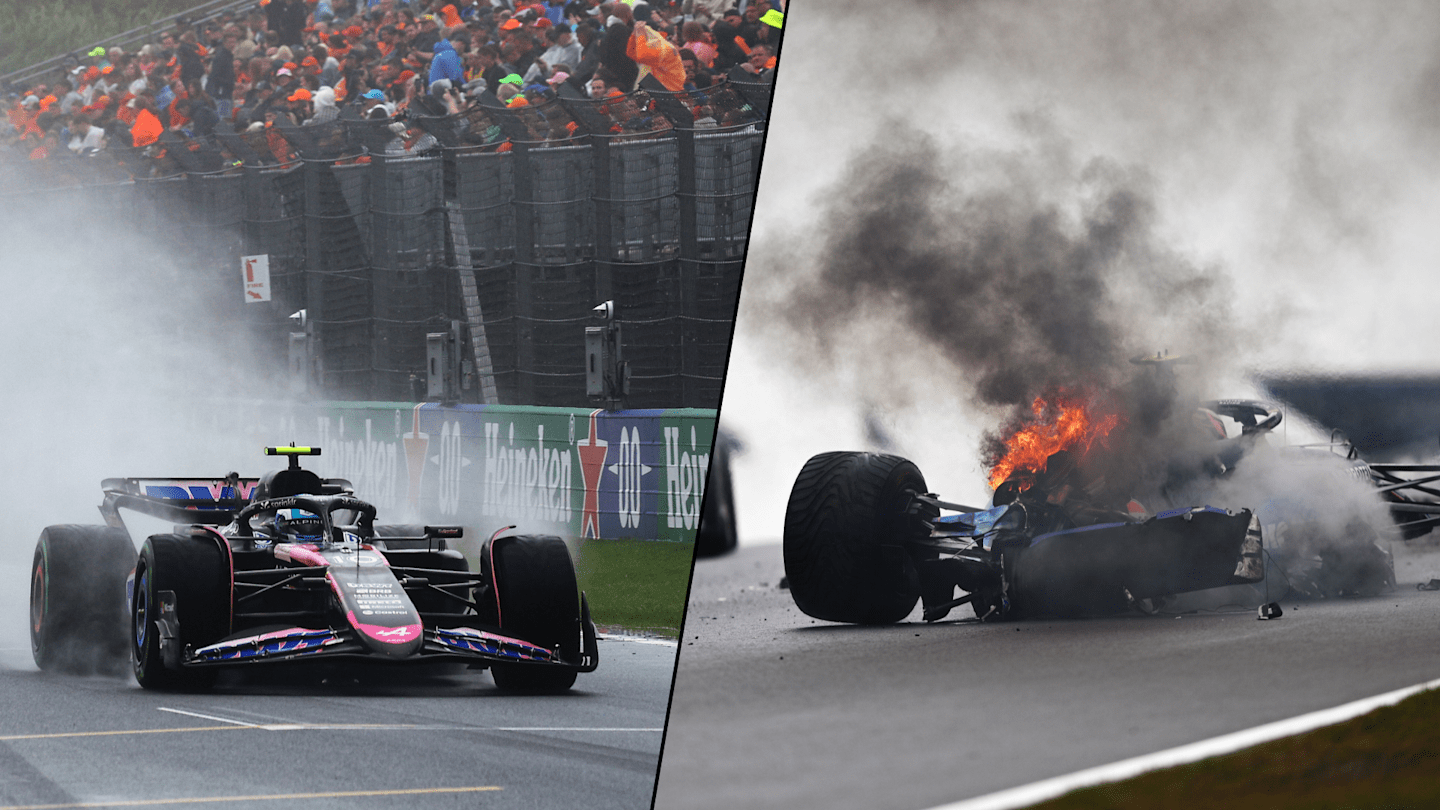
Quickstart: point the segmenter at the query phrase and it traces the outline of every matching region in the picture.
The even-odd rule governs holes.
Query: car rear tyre
[[[735,518],[733,489],[730,476],[729,455],[725,443],[717,437],[716,447],[706,482],[706,491],[696,538],[695,554],[699,557],[713,557],[729,553],[737,547],[737,528]]]
[[[798,475],[788,501],[783,536],[784,563],[792,597],[803,612],[821,620],[861,624],[886,624],[901,621],[911,612],[919,597],[919,585],[914,566],[902,544],[911,528],[905,510],[911,494],[927,492],[924,477],[914,463],[896,456],[854,452],[830,452],[811,457]]]
[[[174,591],[180,649],[203,646],[222,639],[230,630],[230,573],[224,553],[215,539],[155,534],[142,547],[136,567],[131,608],[130,637],[134,675],[141,686],[147,689],[174,691],[195,691],[209,688],[214,682],[215,670],[209,668],[189,669],[171,669],[164,666],[160,644],[160,592]]]
[[[565,543],[556,536],[519,536],[496,537],[481,550],[487,562],[499,627],[504,634],[550,649],[558,648],[567,661],[579,661],[581,641],[581,624],[577,582],[573,563]],[[498,688],[507,692],[552,693],[568,690],[576,680],[577,670],[538,665],[500,663],[491,665],[492,676]]]
[[[127,533],[122,529],[103,526],[59,525],[43,529],[33,557],[30,598],[32,655],[40,670],[85,674],[123,674],[128,653],[125,613],[125,583],[137,556]]]

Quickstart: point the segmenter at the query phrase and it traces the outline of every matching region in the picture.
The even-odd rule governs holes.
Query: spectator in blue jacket
[[[457,49],[466,48],[467,33],[454,34],[454,39],[441,39],[433,47],[434,55],[430,65],[429,84],[443,79],[449,79],[455,87],[463,85],[465,80],[461,56]]]

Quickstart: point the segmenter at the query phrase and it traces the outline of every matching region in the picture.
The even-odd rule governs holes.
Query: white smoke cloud
[[[212,295],[229,283],[240,296],[240,268],[229,279],[186,263],[182,247],[146,230],[139,206],[115,203],[116,196],[77,192],[19,192],[17,179],[0,166],[0,276],[6,289],[0,300],[0,377],[5,383],[0,408],[6,463],[0,466],[0,632],[0,646],[28,646],[29,565],[42,527],[62,523],[99,524],[102,477],[222,476],[233,469],[252,476],[264,468],[260,437],[245,437],[245,401],[274,398],[276,378],[264,371],[244,328],[215,311]],[[165,525],[152,520],[135,523],[137,539]]]

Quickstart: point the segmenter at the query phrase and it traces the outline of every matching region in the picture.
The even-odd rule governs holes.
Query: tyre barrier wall
[[[604,410],[564,408],[367,402],[258,408],[246,434],[321,446],[324,455],[304,460],[304,466],[326,477],[347,478],[358,496],[375,504],[382,523],[463,524],[467,529],[466,547],[476,546],[497,530],[513,525],[525,533],[549,533],[572,539],[590,538],[689,541],[694,539],[716,425],[716,411],[706,409]]]

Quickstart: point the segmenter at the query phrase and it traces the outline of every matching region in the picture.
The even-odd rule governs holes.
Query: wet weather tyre
[[[886,624],[901,621],[911,612],[919,597],[919,586],[914,567],[902,545],[912,525],[904,513],[910,494],[927,492],[923,475],[912,462],[896,456],[854,452],[830,452],[811,457],[798,475],[787,504],[783,541],[784,564],[792,597],[803,612],[821,620],[861,624]]]
[[[137,561],[131,603],[130,642],[134,675],[143,688],[170,691],[195,691],[207,689],[214,683],[215,669],[169,669],[163,664],[158,621],[160,610],[159,594],[164,591],[174,591],[180,645],[198,648],[219,640],[230,631],[231,574],[226,554],[212,538],[156,534],[145,541]]]
[[[30,599],[32,655],[41,670],[85,674],[123,674],[128,657],[125,604],[125,583],[137,555],[127,533],[123,530],[104,526],[56,525],[42,530],[32,562]]]
[[[705,496],[696,537],[695,556],[700,557],[713,557],[729,553],[737,547],[737,528],[735,520],[733,491],[730,475],[728,451],[724,442],[717,439],[715,452],[707,479]]]
[[[579,661],[582,633],[577,583],[574,566],[565,543],[556,536],[519,536],[498,537],[483,548],[502,633],[550,649],[558,648],[566,661]],[[490,667],[497,688],[507,692],[552,693],[567,691],[576,681],[577,670],[550,666],[500,663]]]

